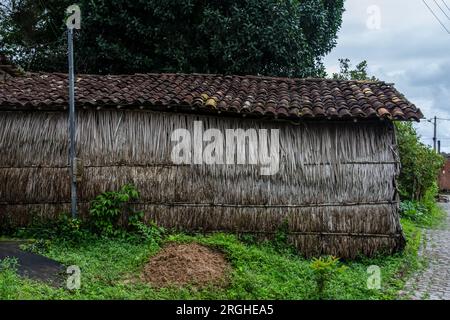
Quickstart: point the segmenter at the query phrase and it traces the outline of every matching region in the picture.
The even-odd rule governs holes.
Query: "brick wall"
[[[450,158],[447,158],[443,168],[440,173],[439,178],[439,189],[442,190],[450,190]]]

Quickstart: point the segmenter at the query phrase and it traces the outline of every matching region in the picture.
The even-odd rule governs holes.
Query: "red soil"
[[[194,243],[187,244],[170,244],[163,248],[159,253],[152,257],[144,269],[142,279],[156,287],[179,286],[190,284],[200,287],[204,287],[208,285],[225,285],[228,272],[231,268],[223,253],[205,246]]]

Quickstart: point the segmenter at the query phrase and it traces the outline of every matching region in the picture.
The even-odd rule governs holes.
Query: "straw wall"
[[[304,122],[300,124],[158,112],[101,110],[97,111],[83,111],[78,114],[78,158],[82,159],[83,171],[79,187],[80,212],[86,216],[90,200],[102,191],[117,189],[125,183],[134,183],[141,192],[141,199],[135,208],[145,210],[147,218],[167,227],[208,232],[216,231],[249,232],[269,236],[277,231],[283,223],[287,222],[291,241],[306,255],[329,253],[349,258],[361,252],[369,255],[380,250],[394,251],[402,247],[403,241],[398,214],[398,202],[394,179],[398,171],[398,160],[395,154],[395,139],[391,122]],[[0,117],[0,220],[15,225],[26,225],[35,216],[54,216],[69,209],[70,193],[68,173],[67,115],[59,112],[1,112]],[[169,138],[174,129],[183,128],[193,131],[193,120],[202,120],[205,128],[217,128],[222,131],[235,128],[280,128],[281,155],[279,172],[272,176],[260,176],[260,167],[252,165],[173,165],[170,156],[173,145]]]

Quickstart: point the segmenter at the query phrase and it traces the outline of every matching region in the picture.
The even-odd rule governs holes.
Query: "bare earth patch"
[[[200,287],[204,287],[208,285],[225,285],[227,282],[227,274],[231,268],[223,253],[208,247],[194,243],[187,244],[170,244],[164,247],[159,253],[152,257],[145,267],[142,276],[142,280],[156,287],[179,286],[190,284]]]

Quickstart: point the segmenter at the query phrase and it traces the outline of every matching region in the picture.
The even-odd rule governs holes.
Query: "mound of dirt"
[[[218,285],[226,285],[227,271],[231,268],[223,253],[217,251],[205,246],[194,243],[187,244],[170,244],[164,247],[160,252],[150,259],[149,263],[145,267],[141,278],[155,287],[178,286],[182,286],[187,284],[191,284],[199,287],[203,287],[209,284]]]

